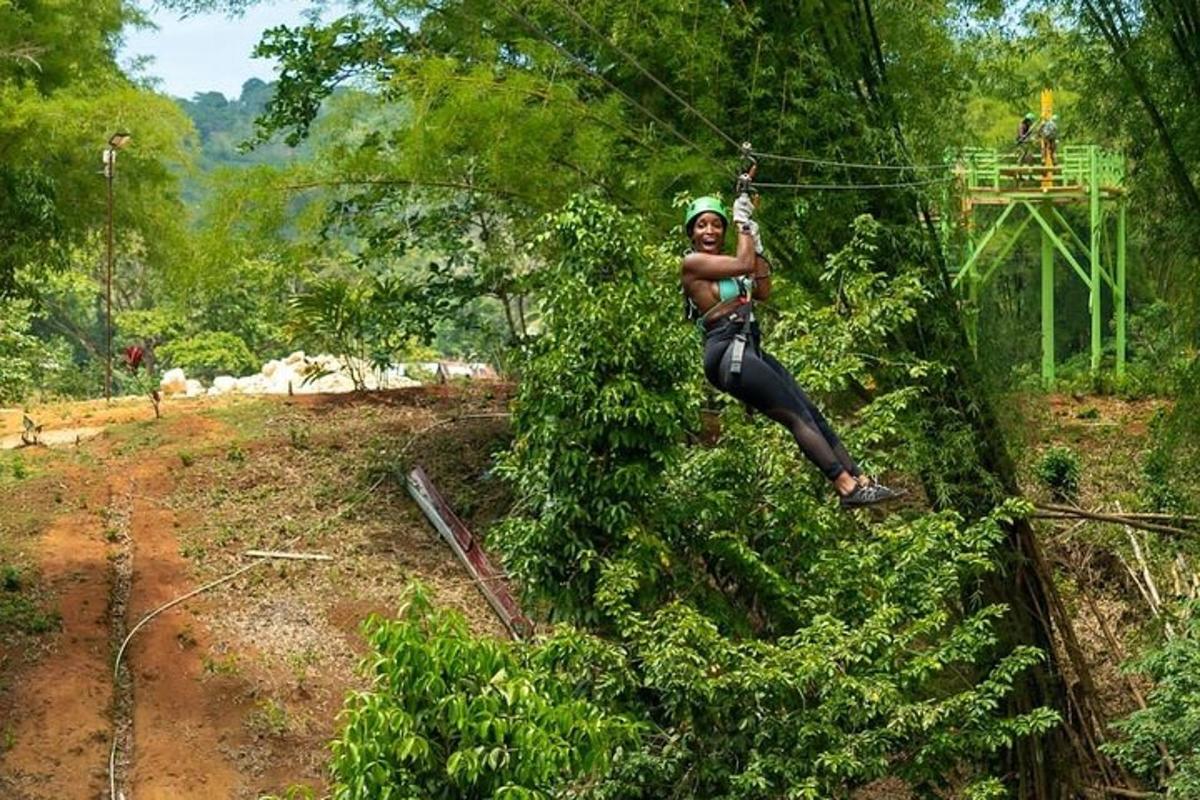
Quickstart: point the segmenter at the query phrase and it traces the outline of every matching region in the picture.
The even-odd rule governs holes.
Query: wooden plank
[[[494,567],[464,523],[453,511],[419,464],[410,472],[407,482],[410,494],[442,537],[450,546],[482,594],[514,639],[522,640],[533,635],[533,624],[524,614],[508,586],[506,576]]]

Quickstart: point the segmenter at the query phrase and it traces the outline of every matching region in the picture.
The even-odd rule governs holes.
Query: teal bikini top
[[[748,301],[752,296],[754,285],[753,279],[747,276],[722,278],[716,281],[718,290],[718,305],[740,297]],[[685,315],[688,320],[695,321],[700,331],[704,330],[704,315],[699,310],[685,291]]]
[[[717,281],[719,297],[719,302],[725,302],[740,297],[750,297],[753,290],[753,280],[745,276],[723,278]]]

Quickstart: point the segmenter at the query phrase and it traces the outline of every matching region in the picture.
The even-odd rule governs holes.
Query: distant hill
[[[176,98],[176,102],[193,120],[200,139],[199,176],[185,178],[183,184],[183,198],[190,205],[203,201],[205,193],[204,182],[206,175],[221,167],[266,164],[285,164],[297,157],[303,148],[293,148],[280,141],[270,141],[243,152],[242,146],[255,136],[254,120],[263,113],[275,90],[275,84],[253,78],[243,83],[240,97],[231,99],[217,91],[197,93],[190,100]]]

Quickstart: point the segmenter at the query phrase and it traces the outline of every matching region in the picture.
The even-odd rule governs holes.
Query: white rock
[[[234,390],[237,384],[237,379],[231,376],[225,375],[221,375],[215,377],[210,388],[210,394],[212,389],[216,389],[218,394],[228,392]]]
[[[246,394],[264,394],[267,387],[266,380],[260,375],[254,375],[238,378],[236,381],[236,390],[241,393]]]
[[[295,366],[304,363],[305,359],[305,355],[304,351],[296,351],[287,356],[283,361],[288,364],[294,367]]]
[[[290,366],[283,362],[278,362],[269,374],[264,373],[261,377],[264,385],[264,392],[271,394],[287,394],[289,384],[298,384],[300,380]]]
[[[354,387],[353,381],[349,376],[342,373],[335,373],[325,376],[311,383],[317,393],[343,393],[353,391]]]
[[[166,394],[182,393],[187,391],[187,379],[183,368],[174,368],[165,372],[160,382],[160,390]]]
[[[194,379],[187,379],[185,383],[185,389],[186,397],[192,398],[200,396],[205,393],[205,389],[201,381]]]
[[[261,370],[261,374],[270,379],[280,367],[285,365],[284,363],[277,360],[272,360],[264,364]]]

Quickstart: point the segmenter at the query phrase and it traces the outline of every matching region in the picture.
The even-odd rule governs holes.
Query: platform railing
[[[1059,147],[1055,164],[1051,166],[1043,165],[1040,147],[1031,144],[1023,164],[1020,150],[1000,150],[989,148],[965,148],[952,157],[963,175],[964,187],[969,190],[1029,190],[1050,189],[1065,190],[1076,189],[1085,191],[1089,189],[1094,163],[1096,179],[1102,189],[1120,187],[1124,181],[1124,161],[1119,154],[1106,151],[1095,145],[1065,145]]]

